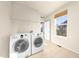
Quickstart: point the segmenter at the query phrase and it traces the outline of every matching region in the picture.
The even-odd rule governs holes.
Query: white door
[[[50,21],[45,21],[44,24],[44,36],[45,40],[50,40]]]

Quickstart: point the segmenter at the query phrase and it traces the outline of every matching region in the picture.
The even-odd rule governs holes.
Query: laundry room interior
[[[79,28],[77,27],[79,24],[79,7],[79,1],[0,1],[0,58],[79,58]]]

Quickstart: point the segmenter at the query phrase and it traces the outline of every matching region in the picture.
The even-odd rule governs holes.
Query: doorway
[[[44,39],[47,40],[51,40],[51,22],[52,21],[48,20],[44,22]]]

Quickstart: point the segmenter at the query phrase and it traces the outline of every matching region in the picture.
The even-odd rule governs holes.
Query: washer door
[[[14,51],[18,53],[21,53],[27,50],[29,46],[29,41],[27,39],[27,41],[23,39],[19,39],[21,40],[16,41],[14,45]]]
[[[34,44],[35,47],[40,47],[43,43],[43,39],[40,37],[39,37],[35,39]]]

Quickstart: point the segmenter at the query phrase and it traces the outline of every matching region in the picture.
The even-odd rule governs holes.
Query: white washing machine
[[[43,33],[32,33],[32,54],[34,54],[43,50],[43,39],[44,41]]]
[[[23,58],[27,57],[31,55],[31,37],[30,33],[15,33],[17,34],[13,34],[10,38],[10,58]]]

